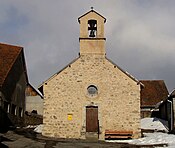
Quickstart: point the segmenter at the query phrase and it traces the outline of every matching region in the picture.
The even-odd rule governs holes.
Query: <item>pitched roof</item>
[[[79,55],[79,57],[75,59],[71,62],[68,64],[63,68],[59,71],[51,76],[51,77],[46,80],[41,84],[38,86],[38,90],[43,94],[42,90],[41,90],[43,85],[48,82],[57,75],[72,64],[73,63],[79,59],[80,57]],[[109,59],[106,57],[104,58],[107,60],[115,66],[130,78],[134,81],[138,83],[136,84],[142,85],[140,86],[144,87],[144,84],[143,84],[138,80],[131,75],[126,71],[125,71],[113,62]]]
[[[0,86],[2,86],[9,72],[12,67],[18,56],[21,52],[23,48],[18,46],[16,46],[0,43]]]
[[[169,94],[169,98],[171,95],[171,97],[175,97],[175,89],[173,89],[173,91]]]
[[[81,57],[79,55],[79,57],[75,59],[68,64],[59,71],[55,73],[50,77],[43,82],[41,82],[43,83],[38,86],[38,90],[43,94],[41,90],[40,90],[44,84],[49,82],[49,81],[60,73],[65,69],[70,66],[70,65],[76,61]]]
[[[80,19],[84,16],[90,13],[90,12],[94,12],[95,13],[104,19],[104,22],[106,22],[106,18],[104,17],[100,14],[92,9],[92,10],[89,11],[83,15],[78,18],[78,22],[80,23]]]
[[[153,107],[159,102],[163,100],[167,99],[168,95],[169,94],[166,86],[163,80],[140,80],[140,82],[144,84],[144,88],[141,91],[141,104],[142,108],[144,106],[151,107],[151,106]]]
[[[26,96],[34,96],[39,95],[43,100],[43,96],[41,92],[29,83],[28,84],[28,85],[26,89]]]
[[[105,58],[116,67],[130,78],[134,81],[138,83],[136,84],[139,84],[144,87],[144,84],[143,84],[138,80],[126,71],[125,71],[111,60],[106,57]]]

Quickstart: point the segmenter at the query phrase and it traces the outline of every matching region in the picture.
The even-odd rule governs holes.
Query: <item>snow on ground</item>
[[[144,133],[144,137],[142,138],[130,140],[106,140],[106,142],[122,142],[131,144],[140,145],[145,145],[162,144],[168,144],[168,147],[171,148],[175,148],[175,135],[173,134],[168,134],[168,130],[167,125],[168,125],[167,121],[162,120],[158,118],[145,118],[141,119],[141,129],[149,130],[153,130],[157,131],[157,132],[151,133]],[[43,125],[41,124],[34,129],[35,132],[40,133],[42,132]],[[158,131],[162,131],[167,133],[165,133],[159,132]]]
[[[126,143],[136,145],[145,145],[143,146],[147,145],[147,146],[151,145],[164,144],[168,144],[168,148],[175,148],[175,135],[173,134],[164,133],[160,132],[157,132],[153,133],[144,133],[144,135],[145,137],[137,139],[129,140],[106,140],[106,142],[113,142]]]
[[[149,145],[156,144],[166,144],[170,145],[167,147],[175,147],[175,135],[171,134],[164,133],[158,132],[154,132],[156,133],[144,133],[144,137],[145,136],[147,137],[132,140],[127,143],[139,145],[147,145],[151,144]]]
[[[141,119],[141,129],[153,130],[157,131],[161,131],[168,132],[168,122],[164,120],[157,118],[145,118]]]
[[[122,142],[137,145],[146,145],[163,144],[168,144],[168,147],[171,148],[175,148],[175,135],[173,134],[168,134],[168,122],[158,118],[145,118],[141,119],[141,129],[148,130],[153,130],[157,132],[152,133],[143,133],[144,137],[142,138],[130,140],[109,140],[106,142]],[[167,133],[165,133],[159,132],[157,131],[162,131]]]

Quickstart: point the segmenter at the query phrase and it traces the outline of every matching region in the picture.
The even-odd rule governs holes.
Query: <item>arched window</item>
[[[88,20],[88,27],[89,37],[93,37],[92,38],[96,37],[97,27],[97,21],[95,20]]]

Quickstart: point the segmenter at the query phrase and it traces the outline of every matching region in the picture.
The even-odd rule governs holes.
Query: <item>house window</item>
[[[92,85],[90,85],[87,89],[89,95],[92,96],[96,96],[98,94],[98,90],[96,86]]]
[[[12,104],[11,110],[11,114],[14,115],[16,115],[16,105]]]
[[[10,113],[10,104],[8,102],[7,113]]]
[[[96,37],[97,27],[97,21],[95,20],[88,20],[88,25],[89,37],[93,37],[92,38]]]
[[[8,102],[4,101],[4,108],[5,112],[9,113],[10,109],[10,104]]]
[[[18,117],[23,117],[23,110],[20,106],[19,108],[18,112],[19,111],[18,115],[20,116]]]

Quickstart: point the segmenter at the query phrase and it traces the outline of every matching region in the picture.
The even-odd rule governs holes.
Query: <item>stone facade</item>
[[[102,28],[104,27],[105,18],[92,10],[91,11],[79,18],[80,26],[80,56],[73,62],[61,71],[57,73],[44,83],[42,85],[44,95],[43,122],[44,125],[42,133],[44,136],[66,138],[76,138],[85,139],[87,131],[87,115],[87,107],[94,107],[98,109],[98,132],[100,140],[104,140],[105,130],[133,131],[133,138],[139,138],[140,136],[140,85],[137,80],[122,70],[105,57],[105,49],[104,45],[105,41],[103,28],[99,33],[98,25]],[[89,38],[88,33],[82,30],[87,30],[87,21],[93,19],[97,19],[97,31],[96,38]],[[91,90],[93,92],[88,91],[89,86],[93,86],[97,89],[95,93]],[[98,38],[98,34],[102,35]]]

